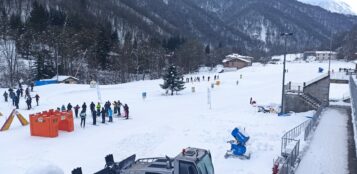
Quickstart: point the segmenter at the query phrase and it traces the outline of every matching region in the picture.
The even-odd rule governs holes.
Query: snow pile
[[[24,174],[64,174],[63,170],[62,170],[58,167],[50,163],[49,163],[44,162],[40,164],[35,164],[37,165],[32,167]]]

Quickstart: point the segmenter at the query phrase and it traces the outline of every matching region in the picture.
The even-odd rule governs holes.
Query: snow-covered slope
[[[211,90],[212,109],[209,109],[207,91],[210,86],[211,82],[190,83],[186,84],[186,89],[176,96],[165,96],[159,86],[162,80],[143,81],[119,85],[101,86],[101,96],[104,101],[120,100],[129,105],[132,119],[126,120],[116,117],[112,123],[95,126],[91,125],[91,117],[87,116],[87,124],[85,129],[79,128],[80,120],[75,118],[75,129],[74,133],[60,132],[57,138],[30,137],[30,126],[22,127],[15,118],[9,131],[0,132],[0,145],[1,149],[0,162],[0,173],[39,173],[41,166],[50,171],[60,169],[67,173],[76,167],[82,167],[84,173],[93,173],[103,168],[105,163],[104,159],[105,155],[113,153],[115,160],[121,160],[135,153],[141,158],[167,155],[173,157],[179,153],[181,149],[188,146],[208,149],[212,152],[213,162],[216,174],[264,174],[271,173],[273,159],[280,155],[281,136],[288,130],[308,119],[306,116],[311,116],[310,112],[297,114],[287,117],[279,117],[275,114],[268,114],[258,113],[256,108],[248,104],[251,96],[260,106],[272,103],[280,103],[281,95],[281,76],[282,64],[266,65],[255,64],[254,66],[234,72],[220,74],[221,85]],[[22,97],[19,112],[28,118],[29,114],[58,107],[69,102],[73,105],[98,101],[97,90],[91,88],[87,85],[68,85],[63,84],[35,87],[33,95],[37,93],[41,96],[40,101],[40,106],[28,111]],[[235,127],[243,127],[250,138],[247,148],[252,154],[250,160],[224,159],[224,153],[231,147],[226,142],[232,139],[230,132]],[[318,71],[319,66],[327,69],[328,63],[287,63],[287,81],[299,82],[308,81],[320,75]],[[12,108],[11,103],[5,103],[1,96],[0,101],[0,110],[4,115],[0,120],[0,126],[4,123]],[[353,63],[337,62],[332,62],[332,68],[337,69],[341,67],[354,67]],[[191,76],[212,76],[216,74],[200,73]],[[146,100],[141,99],[141,94],[145,91],[148,95]],[[191,93],[191,87],[195,87],[196,93]],[[2,95],[6,89],[0,89]],[[239,85],[235,84],[239,79]]]
[[[323,8],[332,12],[340,13],[344,14],[355,15],[357,14],[357,7],[353,7],[356,5],[355,2],[348,0],[298,0],[298,1],[309,4],[319,6]]]

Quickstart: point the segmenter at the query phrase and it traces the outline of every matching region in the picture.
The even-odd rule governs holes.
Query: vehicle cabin
[[[240,69],[246,67],[253,65],[252,64],[253,57],[238,55],[240,54],[229,54],[231,55],[227,55],[225,59],[222,62],[225,68],[235,68]]]

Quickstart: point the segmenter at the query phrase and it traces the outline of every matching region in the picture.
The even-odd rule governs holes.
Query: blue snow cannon
[[[238,128],[236,128],[232,131],[231,135],[235,138],[238,143],[244,146],[245,144],[249,139],[250,138],[246,136],[241,133]]]
[[[319,73],[323,73],[324,69],[320,67],[319,67],[318,71]]]
[[[246,152],[246,147],[244,145],[238,144],[231,144],[231,150],[233,154],[237,156],[241,156],[245,154]]]
[[[238,128],[234,128],[231,134],[235,139],[227,142],[231,145],[231,149],[226,152],[225,157],[226,158],[233,157],[237,157],[241,159],[250,159],[250,154],[246,155],[247,150],[246,146],[245,146],[249,139],[249,137],[240,132]]]

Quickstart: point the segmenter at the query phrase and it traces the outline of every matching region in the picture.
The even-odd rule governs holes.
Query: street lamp
[[[283,67],[283,71],[282,88],[282,95],[281,106],[281,110],[280,115],[286,114],[285,113],[285,108],[284,104],[285,94],[285,79],[286,67],[285,69],[286,65],[286,61],[287,47],[287,38],[288,36],[292,36],[294,34],[292,33],[281,33],[280,37],[281,36],[284,37],[284,43],[285,49],[284,54]]]

